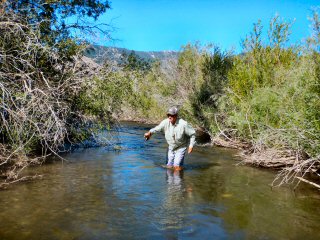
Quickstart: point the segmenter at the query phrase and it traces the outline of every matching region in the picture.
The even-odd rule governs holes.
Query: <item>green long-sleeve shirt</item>
[[[152,134],[160,131],[164,132],[166,140],[168,144],[170,149],[176,149],[182,147],[187,147],[187,146],[189,142],[189,147],[193,147],[195,143],[195,131],[185,120],[178,118],[175,124],[170,123],[169,119],[166,119],[162,121],[159,125],[151,129],[150,131]]]

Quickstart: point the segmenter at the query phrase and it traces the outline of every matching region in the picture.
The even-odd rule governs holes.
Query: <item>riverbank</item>
[[[283,184],[290,184],[296,181],[303,181],[312,185],[320,190],[320,157],[315,158],[311,158],[302,152],[298,152],[294,150],[290,149],[259,148],[253,146],[247,142],[231,139],[224,136],[218,136],[213,139],[212,143],[217,146],[228,148],[234,148],[240,150],[239,156],[242,160],[241,164],[249,165],[251,166],[278,170],[278,173],[275,178],[273,184],[279,186]],[[303,178],[310,175],[312,177],[312,181]]]

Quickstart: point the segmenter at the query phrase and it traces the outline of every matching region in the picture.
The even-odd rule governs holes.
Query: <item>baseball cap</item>
[[[177,115],[178,114],[178,110],[177,107],[170,107],[167,112],[167,115]]]

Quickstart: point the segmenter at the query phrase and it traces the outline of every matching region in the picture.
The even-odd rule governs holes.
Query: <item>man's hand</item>
[[[188,154],[189,154],[193,151],[193,147],[189,147],[188,150]]]
[[[151,136],[152,135],[150,131],[144,134],[144,138],[147,140],[149,140]]]

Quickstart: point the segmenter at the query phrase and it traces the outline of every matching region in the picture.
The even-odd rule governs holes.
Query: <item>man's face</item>
[[[175,124],[175,123],[177,119],[177,115],[171,115],[169,114],[167,115],[170,123]]]

